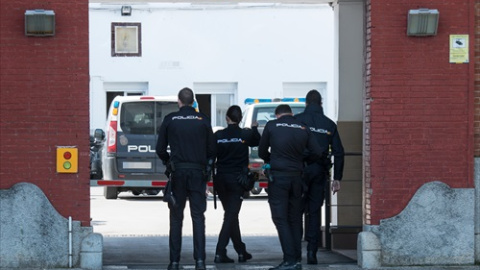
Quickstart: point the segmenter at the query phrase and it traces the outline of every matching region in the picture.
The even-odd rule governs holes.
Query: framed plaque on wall
[[[112,56],[141,56],[141,23],[122,23],[114,22],[111,27],[112,35]]]

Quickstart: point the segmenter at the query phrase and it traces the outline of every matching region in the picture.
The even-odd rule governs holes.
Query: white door
[[[235,98],[237,94],[237,83],[194,83],[194,90],[196,95],[210,95],[210,114],[212,127],[218,126],[225,127],[227,126],[225,118],[226,112],[230,106],[234,104]]]

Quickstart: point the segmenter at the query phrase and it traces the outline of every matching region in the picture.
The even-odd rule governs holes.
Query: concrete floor
[[[145,237],[104,237],[104,251],[103,258],[105,269],[144,269],[148,268],[157,269],[165,269],[169,262],[168,236],[147,236]],[[221,264],[216,264],[213,262],[215,249],[217,241],[217,236],[207,236],[206,251],[207,249],[207,257],[206,262],[209,269],[266,269],[278,265],[282,259],[282,252],[277,236],[252,236],[244,237],[243,240],[247,246],[247,250],[253,255],[253,259],[245,263]],[[332,266],[343,268],[353,269],[357,268],[356,263],[356,251],[346,250],[340,251],[329,251],[320,249],[317,255],[319,264],[310,266],[306,264],[306,259],[303,260],[304,265],[303,269],[317,269],[321,266],[325,267]],[[193,249],[191,236],[183,236],[182,257],[180,263],[184,270],[194,268]],[[237,255],[230,244],[228,248],[228,256],[237,261]]]

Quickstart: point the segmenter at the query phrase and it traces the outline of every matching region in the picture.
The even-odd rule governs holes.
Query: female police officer
[[[220,232],[216,250],[215,263],[232,263],[235,261],[228,257],[226,249],[230,238],[232,240],[234,248],[238,254],[238,262],[244,262],[252,258],[252,255],[247,252],[245,245],[242,241],[241,236],[238,217],[243,198],[242,197],[245,191],[243,187],[239,184],[237,179],[241,173],[247,171],[249,159],[249,152],[247,147],[258,146],[260,135],[257,129],[258,123],[252,124],[252,129],[242,129],[237,125],[242,119],[242,113],[239,106],[233,105],[227,110],[226,117],[228,127],[215,133],[217,145],[217,158],[216,162],[217,172],[214,182],[215,189],[220,199],[225,212],[223,224]]]

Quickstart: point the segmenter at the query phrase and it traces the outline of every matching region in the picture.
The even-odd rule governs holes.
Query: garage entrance
[[[334,17],[335,33],[333,42],[335,47],[334,64],[330,69],[335,70],[334,85],[324,87],[330,91],[328,95],[333,102],[328,104],[336,114],[338,126],[346,152],[346,156],[344,178],[342,182],[342,191],[328,201],[325,208],[327,216],[331,217],[330,222],[324,218],[322,231],[323,235],[322,244],[326,249],[341,250],[354,250],[356,246],[356,237],[362,226],[362,179],[363,103],[364,37],[364,1],[344,1],[340,0],[330,4]],[[216,116],[216,110],[212,110],[214,93],[204,87],[202,91],[196,91],[198,101],[203,101],[201,110],[208,112],[212,116]],[[242,101],[242,93],[236,90],[242,86],[233,79],[223,84],[234,85],[233,90],[229,95],[228,99],[237,98],[238,102]],[[284,84],[277,87],[281,89],[299,83],[288,79],[288,74],[283,74],[286,78]],[[217,83],[211,83],[212,79],[202,82],[195,79],[194,86],[202,87]],[[312,1],[301,2],[308,4],[328,4],[329,1]],[[180,62],[173,66],[167,66],[174,71],[183,67]],[[266,1],[274,3],[295,4],[296,1]],[[306,25],[302,28],[314,30],[317,26]],[[190,1],[199,5],[208,5],[203,1]],[[136,202],[131,198],[125,198],[129,202]],[[163,224],[161,228],[168,228],[168,224]],[[139,228],[138,222],[131,226]],[[159,200],[159,207],[165,207]],[[266,228],[262,228],[266,231],[276,231]],[[308,80],[301,80],[302,83],[308,83]],[[92,204],[92,213],[96,210]],[[142,220],[141,216],[133,220]],[[262,215],[269,215],[268,211]],[[244,1],[252,3],[256,1]],[[304,89],[306,93],[310,89]],[[305,41],[298,41],[300,44]],[[269,70],[265,70],[266,75]],[[219,116],[217,120],[222,120]]]

